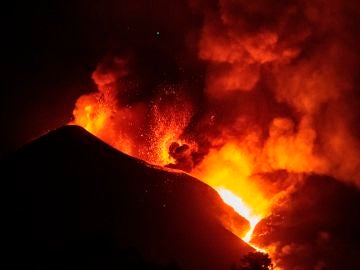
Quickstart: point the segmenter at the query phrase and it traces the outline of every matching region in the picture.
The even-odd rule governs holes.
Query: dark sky
[[[91,23],[88,17],[84,16],[84,11],[80,6],[80,1],[72,1],[71,5],[61,1],[11,1],[6,8],[2,8],[1,23],[2,42],[1,69],[1,120],[2,124],[1,143],[1,155],[17,147],[30,139],[48,130],[64,124],[70,120],[72,110],[74,102],[79,95],[90,88],[90,73],[95,67],[99,57],[103,54],[106,40],[99,38],[99,29],[96,34],[90,31]]]

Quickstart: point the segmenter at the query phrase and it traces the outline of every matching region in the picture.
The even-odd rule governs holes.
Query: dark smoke
[[[299,188],[289,196],[289,203],[280,207],[269,217],[260,222],[254,234],[253,241],[266,246],[276,254],[276,264],[286,269],[358,269],[360,265],[358,258],[360,251],[358,244],[360,237],[359,211],[355,205],[360,205],[360,192],[328,177],[318,176],[309,176]]]

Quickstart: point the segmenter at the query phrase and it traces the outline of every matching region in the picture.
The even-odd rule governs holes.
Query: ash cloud
[[[255,151],[262,163],[257,165],[256,172],[284,169],[294,173],[313,172],[332,175],[358,185],[360,162],[359,130],[354,127],[359,119],[358,92],[359,84],[355,77],[359,66],[354,18],[360,11],[355,2],[331,1],[276,1],[259,0],[250,2],[246,1],[220,0],[216,1],[171,1],[155,1],[153,6],[141,1],[114,6],[113,21],[117,19],[129,29],[124,36],[115,38],[109,54],[92,76],[102,92],[99,77],[113,80],[112,91],[118,111],[127,110],[134,127],[129,132],[128,141],[160,128],[155,124],[143,129],[153,113],[161,116],[163,123],[171,122],[170,113],[182,124],[175,128],[176,123],[170,124],[176,131],[173,140],[191,141],[195,148],[186,163],[196,166],[211,149],[220,147],[230,140],[243,141],[250,137],[256,142]],[[111,113],[113,134],[122,133],[124,118]],[[166,100],[176,109],[164,109]],[[117,61],[124,61],[123,70],[117,67]],[[145,159],[150,158],[138,153],[134,153]],[[107,140],[116,145],[115,139]],[[163,10],[177,10],[168,13]],[[179,160],[179,167],[183,167]]]
[[[360,153],[359,138],[351,129],[358,114],[358,107],[350,100],[355,97],[359,87],[355,80],[359,64],[357,51],[358,47],[353,41],[357,30],[351,24],[348,14],[352,12],[354,17],[357,11],[351,11],[353,5],[339,1],[330,1],[325,4],[321,1],[251,1],[235,1],[226,0],[220,1],[215,9],[204,13],[205,20],[199,40],[199,58],[207,62],[207,75],[205,85],[205,91],[210,98],[219,99],[226,104],[231,104],[234,111],[238,109],[228,99],[248,95],[241,92],[251,91],[266,95],[270,91],[274,96],[267,96],[267,102],[272,106],[261,113],[272,115],[267,123],[262,122],[259,127],[263,136],[267,136],[263,153],[272,169],[287,169],[294,172],[313,172],[329,174],[359,184]],[[240,110],[238,116],[250,121],[250,125],[258,127],[259,121],[252,121],[251,116],[244,114]],[[251,102],[252,106],[262,106],[261,99],[253,96]],[[295,161],[283,160],[282,156],[295,156]],[[282,111],[271,107],[288,107]],[[238,136],[237,132],[231,136]]]

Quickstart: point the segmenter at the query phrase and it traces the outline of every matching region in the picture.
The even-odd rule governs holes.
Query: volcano
[[[360,211],[360,26],[360,0],[322,0],[205,0],[70,1],[54,0],[10,4],[3,19],[3,42],[1,103],[0,166],[4,203],[3,220],[9,229],[2,231],[8,238],[5,245],[11,265],[16,269],[38,268],[87,269],[132,268],[229,269],[231,264],[241,265],[243,255],[254,249],[266,251],[276,270],[349,270],[360,269]],[[13,154],[9,154],[33,138],[52,129],[57,129],[24,146]]]
[[[5,219],[8,230],[6,231],[9,256],[14,269],[26,268],[35,269],[178,269],[228,269],[244,255],[255,250],[229,231],[229,226],[235,227],[240,231],[247,231],[250,225],[230,207],[223,203],[216,191],[197,179],[178,171],[161,169],[119,152],[78,126],[65,126],[49,133],[24,146],[2,162],[2,181],[10,185],[5,195],[10,215]],[[223,219],[232,223],[224,224]]]

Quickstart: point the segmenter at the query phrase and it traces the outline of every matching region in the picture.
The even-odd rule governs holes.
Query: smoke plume
[[[135,46],[130,58],[128,50],[106,58],[94,72],[93,77],[99,92],[80,98],[75,111],[75,123],[85,125],[88,129],[125,152],[162,165],[177,157],[167,158],[158,155],[174,141],[181,140],[192,143],[191,152],[181,157],[177,165],[190,171],[211,151],[219,150],[230,142],[243,149],[246,143],[254,167],[251,171],[262,172],[283,169],[295,173],[312,172],[332,175],[359,185],[360,148],[358,135],[352,128],[358,118],[358,111],[353,101],[357,90],[355,78],[358,65],[357,46],[353,44],[354,30],[346,16],[353,6],[339,1],[332,1],[323,6],[323,1],[251,1],[241,1],[222,0],[211,3],[191,0],[188,7],[183,9],[184,16],[190,14],[201,18],[201,23],[192,23],[187,31],[182,28],[181,21],[173,22],[174,32],[179,31],[178,50],[169,54],[169,50],[176,45],[159,31],[153,34],[148,52],[157,54],[158,60],[151,64],[152,59],[135,59],[145,53],[146,46]],[[190,59],[185,54],[196,56]],[[191,64],[197,67],[190,71]]]

